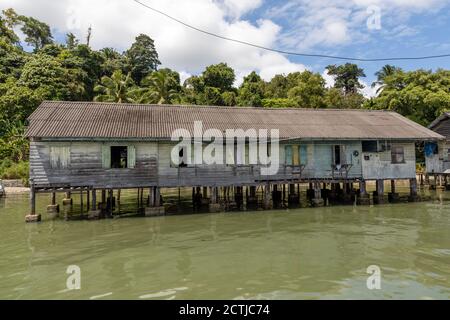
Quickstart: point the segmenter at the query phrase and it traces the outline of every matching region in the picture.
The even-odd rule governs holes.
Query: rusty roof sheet
[[[68,102],[46,101],[41,104],[29,118],[28,137],[41,138],[94,138],[165,139],[170,138],[175,129],[184,128],[193,133],[194,121],[203,121],[203,130],[214,128],[221,130],[232,129],[279,129],[280,138],[287,139],[399,139],[428,140],[444,139],[444,137],[394,112],[345,109],[277,109],[242,107],[234,107],[124,104],[86,102]]]

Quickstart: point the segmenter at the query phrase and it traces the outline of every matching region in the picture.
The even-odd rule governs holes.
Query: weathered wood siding
[[[450,142],[441,141],[438,145],[438,153],[425,157],[426,163],[426,169],[428,173],[442,173],[445,171],[450,169]]]
[[[54,142],[32,142],[30,144],[30,177],[35,185],[39,187],[66,186],[76,187],[79,186],[90,186],[96,188],[120,188],[146,186],[157,183],[157,143],[127,143],[126,145],[133,145],[136,149],[136,164],[134,169],[107,169],[103,168],[102,159],[102,149],[103,143],[93,142],[66,142],[62,143]],[[70,148],[70,158],[68,168],[53,168],[50,161],[50,149],[57,146]],[[106,145],[124,145],[123,143],[109,143]]]
[[[368,180],[375,179],[401,179],[416,178],[416,168],[415,145],[413,142],[408,143],[392,142],[390,147],[400,146],[404,148],[404,156],[405,162],[397,164],[392,163],[392,159],[391,150],[387,150],[382,152],[364,152],[362,158],[363,177]],[[364,159],[367,157],[369,158],[368,160]]]
[[[87,186],[95,188],[124,188],[158,186],[166,187],[189,186],[220,186],[246,184],[257,184],[267,180],[284,182],[295,181],[302,179],[337,179],[346,177],[332,170],[333,154],[333,146],[338,145],[343,146],[343,163],[350,166],[347,177],[359,179],[403,179],[415,177],[415,162],[414,143],[403,143],[406,163],[400,164],[391,164],[391,151],[369,154],[370,160],[365,160],[360,141],[292,142],[280,144],[279,156],[280,166],[277,174],[269,176],[262,176],[260,167],[256,165],[191,165],[179,168],[171,164],[171,151],[175,143],[165,142],[120,142],[116,143],[104,142],[56,142],[32,141],[30,147],[30,175],[36,187]],[[120,169],[105,168],[105,150],[114,145],[119,146],[128,146],[130,151],[134,149],[135,160],[133,159],[134,168]],[[286,166],[285,145],[302,146],[304,152],[294,157],[292,162],[307,162],[300,177],[299,167]],[[50,154],[65,154],[68,147],[69,159],[56,159]],[[63,152],[54,151],[59,147],[64,148]],[[55,168],[60,162],[62,167]],[[293,150],[299,150],[295,146]]]

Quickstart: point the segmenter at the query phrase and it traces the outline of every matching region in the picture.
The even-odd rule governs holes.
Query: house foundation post
[[[92,189],[92,201],[91,210],[88,211],[88,219],[96,219],[100,218],[101,212],[101,210],[99,210],[97,202],[97,194],[96,189]]]
[[[41,216],[40,214],[36,214],[36,195],[32,180],[30,180],[30,186],[31,184],[30,193],[30,214],[25,217],[25,221],[28,222],[37,222],[41,221]]]
[[[299,205],[299,194],[297,193],[296,192],[295,184],[289,184],[288,201],[288,206],[298,207],[297,206]]]
[[[376,191],[373,192],[373,197],[375,205],[376,204],[381,204],[385,203],[384,188],[384,180],[380,179],[376,180]]]
[[[370,205],[370,198],[366,188],[366,181],[363,180],[359,182],[359,195],[357,199],[357,204],[360,205]]]
[[[413,178],[409,180],[410,188],[410,194],[408,200],[411,202],[415,202],[420,201],[420,198],[417,193],[417,179],[415,178]]]
[[[162,204],[160,191],[160,187],[152,187],[150,188],[149,197],[149,206],[144,208],[144,214],[149,217],[152,216],[160,216],[165,214],[165,208]]]
[[[271,188],[270,183],[266,183],[264,187],[263,208],[264,209],[270,209],[272,208],[271,197]]]
[[[217,187],[210,187],[210,195],[209,212],[213,213],[222,211],[222,208],[219,202],[218,201],[218,195],[219,191]]]
[[[391,202],[397,202],[399,199],[399,195],[396,191],[395,179],[391,179],[391,191],[392,192],[388,193],[388,201]]]
[[[53,219],[57,218],[59,215],[59,206],[56,202],[56,193],[54,190],[51,194],[51,204],[47,206],[47,212],[50,218]]]
[[[72,206],[73,202],[73,199],[71,197],[71,192],[69,191],[65,193],[65,197],[62,202],[63,204],[63,206]]]
[[[312,205],[315,207],[319,207],[324,205],[324,201],[322,197],[322,193],[319,182],[315,182],[313,185],[314,197],[312,200]]]

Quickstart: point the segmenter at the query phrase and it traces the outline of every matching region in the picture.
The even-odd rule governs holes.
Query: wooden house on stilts
[[[102,216],[107,208],[106,204],[116,189],[137,189],[148,196],[141,207],[147,215],[164,214],[164,207],[160,195],[161,188],[192,187],[194,200],[199,193],[204,204],[208,203],[211,211],[223,210],[223,198],[248,207],[252,205],[269,208],[280,202],[295,204],[299,202],[299,184],[308,184],[308,197],[314,205],[322,205],[325,199],[340,196],[365,204],[370,200],[365,186],[367,181],[376,181],[375,201],[381,203],[385,200],[384,181],[391,180],[391,196],[395,196],[395,180],[409,180],[411,200],[416,197],[416,165],[415,142],[441,143],[444,137],[394,112],[361,110],[307,109],[273,109],[241,107],[142,105],[83,102],[43,102],[29,118],[27,136],[30,140],[30,165],[31,211],[27,221],[35,221],[41,219],[35,208],[35,193],[46,192],[52,194],[52,203],[48,210],[57,210],[55,192],[84,192],[88,197],[89,217]],[[278,130],[277,143],[267,149],[278,154],[275,172],[268,174],[264,164],[250,161],[258,150],[251,149],[250,141],[261,140],[261,136],[245,138],[242,149],[233,138],[234,148],[223,149],[224,164],[199,163],[186,158],[192,156],[188,146],[173,151],[178,142],[171,139],[177,130],[192,134],[192,151],[198,135],[195,131],[195,122],[202,125],[201,137],[206,131],[224,133],[223,143],[230,140],[225,134],[229,130],[255,131]],[[200,145],[202,151],[209,146],[203,139]],[[181,158],[174,162],[174,154]],[[358,190],[353,189],[354,184],[358,184]],[[255,195],[258,189],[262,196]]]

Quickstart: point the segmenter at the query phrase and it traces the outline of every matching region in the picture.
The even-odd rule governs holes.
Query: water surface
[[[153,218],[127,218],[96,221],[46,221],[36,224],[24,224],[24,216],[28,209],[28,195],[10,196],[0,200],[0,299],[274,299],[388,299],[450,299],[450,195],[445,193],[443,201],[375,206],[341,206],[287,210],[169,216]],[[368,290],[366,285],[368,265],[378,265],[382,270],[381,290]],[[67,270],[68,265],[78,265],[81,270],[81,290],[66,290]],[[38,196],[38,208],[45,208],[49,196]]]

